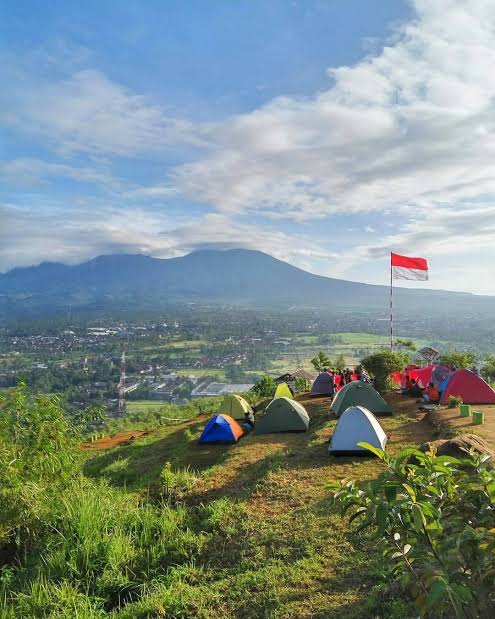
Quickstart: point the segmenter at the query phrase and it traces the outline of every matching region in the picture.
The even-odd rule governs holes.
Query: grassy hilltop
[[[47,458],[37,458],[29,428],[24,429],[26,463],[16,463],[0,477],[3,511],[0,520],[0,545],[9,537],[9,523],[15,523],[18,540],[4,547],[0,571],[0,616],[6,619],[39,617],[92,619],[109,617],[121,619],[150,618],[245,619],[415,617],[414,606],[391,581],[379,546],[369,533],[357,533],[333,507],[327,483],[345,478],[374,479],[385,467],[379,459],[330,458],[326,449],[336,421],[329,416],[329,399],[298,396],[312,418],[309,432],[298,434],[247,435],[234,446],[196,444],[207,417],[200,416],[151,430],[146,434],[128,433],[118,448],[98,449],[112,442],[87,444],[83,450],[70,432],[56,404],[46,399],[28,413]],[[394,394],[387,396],[396,413],[380,420],[390,439],[386,451],[392,455],[405,447],[415,447],[433,436],[432,426],[418,414],[415,403]],[[14,493],[17,476],[27,478],[22,487]],[[27,405],[20,399],[16,404],[19,412]],[[10,478],[11,489],[4,484]]]

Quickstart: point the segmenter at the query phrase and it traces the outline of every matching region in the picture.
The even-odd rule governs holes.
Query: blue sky
[[[419,0],[207,1],[43,2],[6,0],[0,9],[0,212],[0,271],[49,259],[75,263],[103,253],[131,252],[171,258],[203,247],[246,247],[260,249],[319,274],[385,284],[389,251],[424,256],[430,259],[431,287],[495,294],[495,281],[490,266],[495,256],[494,94],[495,18],[488,0]]]

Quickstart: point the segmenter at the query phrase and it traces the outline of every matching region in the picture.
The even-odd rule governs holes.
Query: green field
[[[158,410],[166,403],[162,401],[158,400],[137,400],[133,401],[131,400],[127,402],[127,411],[132,413],[137,412],[143,411]]]
[[[205,376],[215,377],[221,379],[225,379],[225,373],[223,369],[213,368],[203,368],[199,369],[188,369],[174,370],[175,373],[181,376],[194,376],[198,377]]]

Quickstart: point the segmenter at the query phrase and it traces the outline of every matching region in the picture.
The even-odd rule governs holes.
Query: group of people
[[[439,403],[442,397],[442,393],[452,374],[456,371],[456,367],[452,367],[447,377],[438,386],[433,382],[429,382],[426,388],[422,388],[416,379],[411,379],[408,373],[406,376],[405,387],[401,390],[404,395],[408,395],[412,397],[420,398],[422,401],[433,404]]]
[[[326,372],[330,377],[331,390],[333,391],[333,394],[338,391],[347,384],[356,381],[370,382],[370,377],[362,367],[358,366],[353,370],[347,368],[343,371],[339,371],[331,369],[324,369],[323,372]]]
[[[402,390],[403,395],[408,395],[412,397],[420,398],[426,402],[433,403],[438,403],[441,398],[441,394],[437,386],[432,382],[428,383],[427,387],[424,390],[415,379],[411,379],[408,375],[405,386]]]

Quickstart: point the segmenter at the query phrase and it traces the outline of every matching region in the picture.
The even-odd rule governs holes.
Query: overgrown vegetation
[[[440,364],[446,365],[450,367],[463,368],[471,368],[476,361],[476,353],[469,351],[463,351],[451,350],[440,355]]]
[[[383,553],[394,577],[407,585],[415,598],[417,607],[422,616],[472,618],[493,616],[495,609],[495,530],[494,526],[495,492],[495,472],[487,468],[488,456],[472,456],[462,460],[406,448],[393,458],[368,444],[362,443],[388,466],[386,471],[363,488],[355,481],[346,481],[334,485],[335,491],[334,497],[344,513],[350,513],[350,521],[360,522],[358,531],[371,526],[383,545]]]
[[[409,354],[402,352],[396,352],[388,350],[382,350],[366,357],[362,359],[361,364],[374,380],[374,385],[377,390],[381,392],[385,391],[389,386],[390,377],[393,372],[400,371],[410,362],[410,358]]]
[[[331,512],[320,474],[328,460],[324,446],[328,422],[322,406],[315,402],[310,436],[290,435],[294,450],[260,441],[239,460],[241,446],[198,449],[192,442],[201,423],[189,422],[186,429],[160,427],[156,434],[126,447],[94,456],[92,479],[84,477],[77,429],[67,421],[57,399],[50,398],[33,399],[23,386],[0,405],[2,422],[0,460],[2,492],[0,555],[0,618],[30,619],[37,617],[56,619],[149,619],[157,617],[212,619],[265,619],[279,617],[307,619],[313,616],[364,619],[379,612],[382,617],[408,617],[409,601],[394,599],[384,579],[381,559],[368,535],[361,536],[361,548],[353,553],[345,521]],[[194,469],[187,461],[188,454],[194,454]],[[148,470],[154,469],[153,486]],[[310,591],[313,603],[307,604]]]

